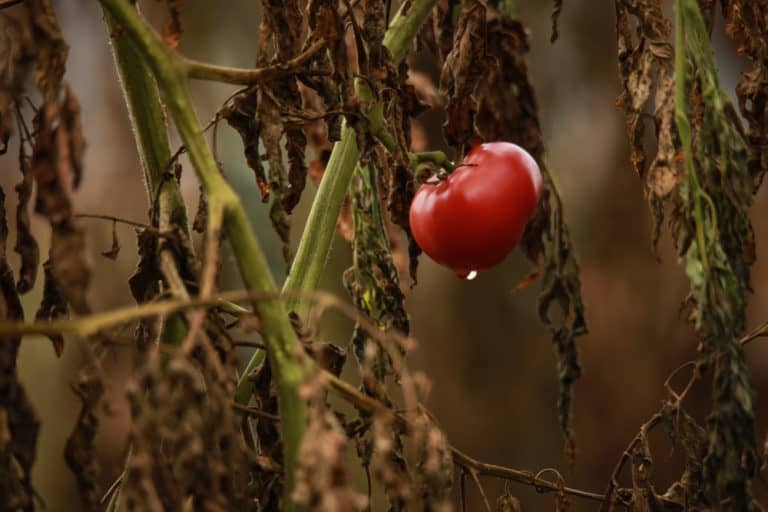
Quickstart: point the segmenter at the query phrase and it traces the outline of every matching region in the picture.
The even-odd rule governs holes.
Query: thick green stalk
[[[350,180],[360,155],[354,130],[345,126],[342,131],[342,139],[335,144],[312,207],[289,275],[283,287],[283,291],[298,291],[311,292],[317,289],[320,277],[328,256],[338,217]],[[399,64],[405,56],[426,17],[435,4],[437,0],[416,0],[412,2],[405,2],[390,24],[384,38],[384,44],[389,50],[395,64]],[[290,301],[288,307],[302,316],[308,306],[307,302]],[[364,100],[371,100],[371,93],[367,86],[361,83],[356,89]],[[377,112],[375,105],[371,113],[381,115],[380,108]]]
[[[436,3],[436,0],[416,0],[412,2],[404,2],[398,12],[392,20],[384,37],[383,43],[389,50],[395,65],[398,65],[404,58],[408,51],[414,43],[415,38],[419,31],[425,19]]]
[[[128,38],[117,37],[112,40],[112,48],[140,158],[149,204],[158,209],[158,227],[162,232],[179,226],[188,234],[188,222],[186,208],[178,183],[174,180],[164,179],[171,154],[167,134],[167,127],[156,83],[144,61],[132,41]],[[181,318],[176,315],[166,320],[163,327],[162,341],[176,346],[184,340],[185,332]],[[110,34],[118,30],[114,18],[105,10],[105,20]]]
[[[116,20],[125,33],[132,41],[152,71],[188,153],[191,161],[210,203],[217,202],[224,208],[224,230],[231,245],[245,285],[251,290],[273,291],[277,287],[239,199],[220,172],[202,132],[186,83],[187,76],[182,60],[163,43],[127,0],[101,0],[102,4]],[[307,369],[307,363],[295,333],[290,324],[283,302],[277,301],[254,301],[253,306],[262,323],[262,331],[277,381],[283,443],[286,498],[286,511],[295,508],[290,498],[296,473],[298,449],[306,422],[306,404],[299,398],[298,388]]]
[[[341,140],[335,144],[330,158],[316,195],[294,260],[283,288],[284,291],[314,291],[317,287],[322,272],[325,265],[336,228],[336,223],[351,177],[359,158],[359,150],[357,146],[355,130],[345,125],[342,129]],[[307,302],[289,301],[288,308],[296,311],[301,315]]]

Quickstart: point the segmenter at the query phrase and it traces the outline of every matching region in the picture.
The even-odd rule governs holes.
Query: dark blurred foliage
[[[614,11],[606,2],[571,0],[563,3],[557,43],[550,44],[551,2],[519,1],[520,18],[531,31],[530,75],[537,92],[548,163],[561,191],[564,208],[579,259],[589,334],[578,340],[583,374],[575,389],[574,422],[577,450],[575,465],[567,464],[557,417],[557,376],[549,332],[536,317],[536,285],[515,291],[531,269],[520,253],[514,253],[505,263],[467,283],[422,256],[418,285],[405,296],[418,348],[410,357],[411,367],[425,371],[433,383],[427,404],[454,445],[482,460],[535,471],[549,466],[559,469],[570,486],[603,492],[613,466],[641,424],[657,411],[665,395],[664,381],[673,369],[696,356],[696,341],[680,307],[689,287],[667,234],[663,234],[657,254],[652,250],[652,224],[639,179],[632,172],[622,112],[613,105],[621,87],[617,73]],[[144,222],[148,211],[138,160],[99,9],[95,2],[67,0],[55,3],[65,37],[71,46],[66,78],[79,96],[87,145],[82,184],[75,197],[78,212],[106,214]],[[76,501],[76,482],[64,465],[64,444],[80,409],[71,387],[82,356],[76,343],[67,344],[60,361],[47,341],[29,337],[21,344],[20,375],[43,422],[33,480],[49,511],[69,510]],[[187,0],[183,15],[184,34],[179,48],[188,55],[226,65],[249,66],[254,63],[260,14],[259,2]],[[112,244],[112,224],[88,220],[88,242],[93,261],[92,304],[100,310],[132,303],[127,281],[136,264],[135,238],[130,227],[117,226],[122,249],[116,262],[99,255]],[[131,360],[129,349],[117,349],[108,362],[107,403],[97,441],[103,489],[120,473],[126,444],[128,406],[123,386]],[[228,176],[245,199],[276,276],[284,276],[281,243],[270,227],[268,206],[263,205],[252,173],[245,164],[237,134],[223,125],[218,131],[218,155]],[[762,254],[763,238],[768,232],[768,194],[763,187],[751,212],[758,248],[748,312],[748,327],[768,319],[768,264]],[[768,347],[759,339],[746,348],[757,396],[755,411],[759,437],[767,429]],[[713,38],[723,87],[732,94],[744,63],[736,58],[735,47],[716,25]],[[350,245],[340,238],[335,244],[321,287],[345,297],[341,274],[350,264]],[[655,473],[662,489],[679,472],[680,462],[663,436],[654,434],[650,444],[656,451]],[[229,86],[194,83],[199,117],[205,122],[232,91]],[[552,497],[537,496],[535,490],[510,484],[510,490],[521,499],[525,510],[552,509]],[[703,383],[689,395],[688,410],[703,419],[711,406],[710,389]],[[332,315],[325,325],[324,338],[346,342],[354,325]],[[440,116],[430,112],[423,116],[428,147],[443,148]],[[15,159],[0,158],[0,185],[8,192],[20,179]],[[295,244],[315,187],[297,205],[292,236]],[[197,185],[189,169],[181,179],[188,204],[196,205]],[[31,222],[45,255],[48,249],[46,220],[34,215]],[[42,281],[23,299],[28,318],[40,300]],[[240,287],[234,274],[226,274],[232,260],[224,253],[222,288]],[[417,54],[412,64],[437,78],[436,64]],[[159,26],[162,14],[154,2],[145,2],[145,11]],[[503,483],[488,480],[486,490],[494,499],[503,492]],[[595,510],[595,503],[574,500],[572,510]],[[481,506],[476,491],[468,484],[471,511]],[[758,481],[755,490],[758,499],[768,496],[766,486]],[[14,240],[15,214],[8,212]],[[18,269],[18,255],[11,254],[11,264]],[[8,155],[17,152],[14,138]]]

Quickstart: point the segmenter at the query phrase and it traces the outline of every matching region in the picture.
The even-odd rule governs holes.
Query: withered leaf
[[[646,161],[642,138],[644,132],[645,118],[642,114],[650,96],[655,77],[663,71],[671,77],[672,51],[668,39],[671,29],[671,22],[664,16],[660,2],[644,0],[633,6],[622,0],[616,0],[619,72],[623,85],[623,90],[616,103],[625,109],[626,115],[627,132],[630,140],[631,160],[635,171],[640,177],[645,177]],[[634,37],[629,18],[631,14],[636,17],[639,28]],[[668,113],[658,102],[656,109],[657,114]],[[657,118],[657,127],[660,128],[661,120]],[[662,99],[661,93],[657,93],[657,100]]]
[[[458,148],[461,155],[469,141],[475,134],[474,121],[478,101],[474,96],[476,88],[486,79],[489,65],[486,52],[486,8],[479,1],[471,1],[464,5],[458,20],[451,51],[446,57],[440,76],[440,93],[449,100],[446,107],[447,119],[442,130],[449,144]]]
[[[71,200],[73,187],[77,185],[82,167],[82,151],[83,147],[82,128],[79,122],[79,105],[68,88],[63,101],[46,102],[35,118],[36,136],[29,171],[37,186],[37,196],[35,211],[46,216],[50,221],[52,232],[50,255],[51,271],[61,294],[77,313],[86,313],[90,311],[86,298],[86,293],[90,280],[90,267],[87,257],[84,232],[74,220]]]
[[[415,185],[411,171],[407,166],[397,163],[390,165],[390,182],[388,188],[387,206],[393,222],[404,230],[408,239],[409,272],[413,286],[417,280],[418,257],[422,252],[412,234],[409,218],[409,209],[415,193]]]
[[[139,304],[145,303],[154,299],[160,293],[160,283],[162,276],[158,261],[159,247],[157,234],[150,229],[137,230],[137,240],[139,260],[136,269],[129,279],[128,283],[134,300]],[[137,325],[135,335],[138,351],[143,352],[149,346],[155,335],[154,323],[152,319],[141,320]]]
[[[552,24],[552,28],[551,33],[550,42],[553,43],[557,40],[559,36],[559,32],[558,27],[559,18],[561,14],[563,6],[563,0],[554,0],[554,4],[551,16]]]
[[[29,158],[25,151],[27,139],[22,137],[19,150],[19,164],[22,178],[15,188],[18,199],[16,211],[16,242],[13,250],[21,256],[21,265],[17,287],[19,293],[26,293],[32,289],[36,281],[39,264],[39,247],[30,227],[29,203],[32,196],[33,186],[33,178],[29,170]]]
[[[299,449],[299,457],[300,464],[297,470],[297,481],[293,493],[293,498],[297,503],[307,506],[310,510],[319,512],[329,510],[344,512],[364,511],[368,509],[368,498],[356,491],[350,481],[350,473],[347,467],[345,454],[348,440],[335,414],[324,405],[321,400],[315,399],[310,406],[308,424]]]
[[[112,231],[112,243],[110,249],[105,251],[101,252],[102,256],[112,260],[116,260],[119,254],[121,248],[117,234],[117,222],[113,220]]]
[[[752,65],[750,70],[743,73],[736,89],[740,111],[749,126],[746,136],[749,149],[748,166],[753,179],[754,190],[758,189],[768,168],[768,84],[768,21],[765,16],[768,4],[765,0],[723,0],[722,5],[726,31],[731,37],[740,41],[739,53],[748,56]]]
[[[344,283],[359,311],[367,316],[372,323],[384,332],[393,329],[407,334],[410,328],[408,316],[404,306],[404,295],[400,288],[398,271],[393,261],[386,231],[379,193],[377,175],[372,166],[359,169],[353,182],[352,213],[354,230],[353,245],[353,266],[343,273]],[[363,371],[364,390],[373,396],[386,400],[385,379],[394,372],[386,348],[380,346],[358,326],[355,330],[352,343],[354,352]],[[369,343],[378,347],[371,358]]]
[[[65,458],[68,466],[75,475],[83,509],[89,511],[99,511],[101,494],[98,485],[98,467],[96,462],[95,439],[99,423],[98,407],[104,392],[104,386],[99,375],[90,364],[80,370],[77,384],[72,388],[82,402],[81,408],[75,428],[67,440],[65,451]]]
[[[686,90],[682,103],[672,105],[671,52],[668,40],[671,30],[660,3],[619,1],[617,5],[620,72],[625,89],[619,103],[626,109],[634,164],[641,177],[645,171],[645,157],[639,135],[642,131],[641,115],[653,87],[657,89],[655,117],[659,150],[646,180],[650,203],[655,217],[654,238],[657,239],[665,204],[670,204],[670,225],[673,238],[691,284],[691,290],[686,302],[689,316],[700,341],[700,363],[715,365],[713,410],[707,422],[708,443],[703,472],[702,487],[710,503],[719,503],[728,496],[734,510],[753,511],[750,481],[755,471],[756,450],[752,390],[743,351],[738,341],[745,328],[745,306],[749,285],[750,266],[754,260],[754,237],[748,213],[757,176],[752,173],[749,162],[756,154],[744,137],[742,125],[720,84],[711,48],[710,36],[714,21],[714,2],[693,2],[675,18],[682,44],[675,46],[683,68],[675,68],[677,86]],[[739,6],[725,2],[724,6],[730,33],[735,33],[737,23],[746,23],[737,13]],[[637,19],[637,45],[633,40],[629,15]],[[673,170],[678,160],[685,165],[685,173]]]
[[[158,358],[150,359],[129,387],[132,425],[131,438],[133,450],[126,472],[122,492],[128,510],[183,510],[190,499],[203,510],[236,510],[253,511],[256,496],[249,497],[265,479],[253,480],[252,475],[262,475],[256,459],[249,454],[230,403],[236,382],[214,369],[226,364],[226,373],[234,374],[234,368],[212,351],[203,350],[193,354],[178,352],[164,364]]]
[[[453,483],[453,477],[455,469],[449,444],[445,435],[431,419],[423,415],[419,422],[422,432],[410,434],[417,435],[421,440],[419,448],[419,476],[424,504],[424,509],[432,511],[452,510],[451,496]]]
[[[183,32],[181,17],[181,11],[185,0],[165,0],[168,11],[167,17],[163,23],[162,32],[163,41],[172,49],[177,49],[180,43]]]
[[[34,509],[35,492],[31,480],[32,467],[36,457],[36,446],[39,429],[39,420],[18,377],[17,370],[17,357],[21,339],[17,337],[0,339],[0,441],[0,500],[8,509],[30,511]],[[11,269],[7,260],[6,246],[8,231],[5,204],[5,194],[0,187],[0,318],[6,321],[19,322],[24,321],[24,314]]]
[[[14,17],[8,16],[0,16],[0,71],[0,154],[4,154],[7,150],[7,146],[13,130],[13,121],[16,116],[16,110],[24,91],[24,85],[30,73],[35,60],[35,46],[30,25]]]
[[[58,97],[65,69],[69,48],[62,35],[55,13],[49,0],[29,0],[24,3],[29,11],[32,30],[36,48],[35,61],[36,65],[35,78],[37,85],[47,103],[54,101]]]

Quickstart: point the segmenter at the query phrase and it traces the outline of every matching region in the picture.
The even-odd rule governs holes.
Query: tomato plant
[[[459,277],[465,277],[473,271],[485,270],[501,262],[519,243],[527,223],[533,214],[542,191],[542,180],[539,168],[532,156],[519,146],[506,142],[492,142],[479,145],[470,150],[456,170],[445,179],[431,178],[416,191],[410,210],[410,221],[414,238],[425,253],[437,262],[452,269]]]

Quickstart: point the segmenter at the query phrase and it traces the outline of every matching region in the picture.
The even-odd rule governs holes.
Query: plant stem
[[[156,226],[160,232],[167,232],[173,229],[181,229],[189,235],[186,208],[178,183],[174,178],[166,179],[166,173],[170,155],[166,121],[155,81],[130,38],[111,38],[113,53],[141,162],[148,201],[156,213]],[[181,313],[166,316],[161,328],[160,343],[171,346],[180,346],[186,335],[186,327]],[[129,471],[123,471],[124,475],[109,502],[108,510],[117,512],[121,507],[121,489],[128,481]],[[110,33],[114,33],[117,28],[114,18],[105,10],[105,22]],[[167,249],[161,249],[158,259],[167,258],[172,261],[175,269],[175,256]],[[130,446],[125,462],[127,469],[133,453]],[[186,293],[186,287],[181,283],[180,289]]]
[[[209,80],[238,85],[249,85],[270,80],[293,73],[313,56],[325,47],[325,41],[321,39],[316,41],[304,52],[292,59],[284,63],[263,68],[247,69],[235,68],[215,65],[186,58],[182,58],[183,66],[188,77],[196,79]]]
[[[355,131],[345,124],[342,129],[341,140],[335,144],[330,158],[313,203],[289,274],[283,286],[283,291],[312,291],[316,289],[329,252],[331,243],[336,230],[336,222],[353,172],[359,157]],[[307,305],[306,301],[290,301],[287,306],[302,317]]]
[[[312,207],[289,275],[283,287],[283,291],[302,291],[311,292],[317,289],[320,277],[326,262],[336,228],[337,219],[352,175],[359,157],[355,131],[345,125],[342,129],[341,140],[335,144]],[[437,0],[415,0],[411,2],[406,2],[393,19],[384,37],[384,44],[389,50],[395,65],[401,62],[429,12],[435,4]],[[308,305],[306,301],[290,301],[288,307],[301,316],[306,313]],[[359,82],[356,86],[357,94],[364,100],[371,100],[372,94],[367,84]],[[369,114],[369,118],[374,125],[378,122],[375,105]],[[395,146],[392,141],[390,149]]]
[[[202,132],[186,83],[186,69],[181,59],[167,47],[130,4],[124,0],[100,0],[102,4],[116,20],[135,45],[152,71],[185,146],[198,178],[211,204],[217,202],[224,210],[224,230],[233,250],[243,280],[248,290],[274,291],[276,287],[271,273],[239,198],[220,172]],[[286,510],[295,510],[291,498],[297,465],[298,449],[306,422],[306,405],[298,394],[298,389],[308,369],[308,361],[291,326],[283,303],[275,300],[254,301],[253,306],[262,323],[262,332],[277,382],[284,454],[285,500]]]
[[[389,50],[395,65],[398,65],[404,58],[407,52],[410,48],[424,21],[429,13],[436,3],[436,0],[416,0],[412,2],[404,2],[398,12],[390,23],[389,27],[384,36],[383,43]]]

